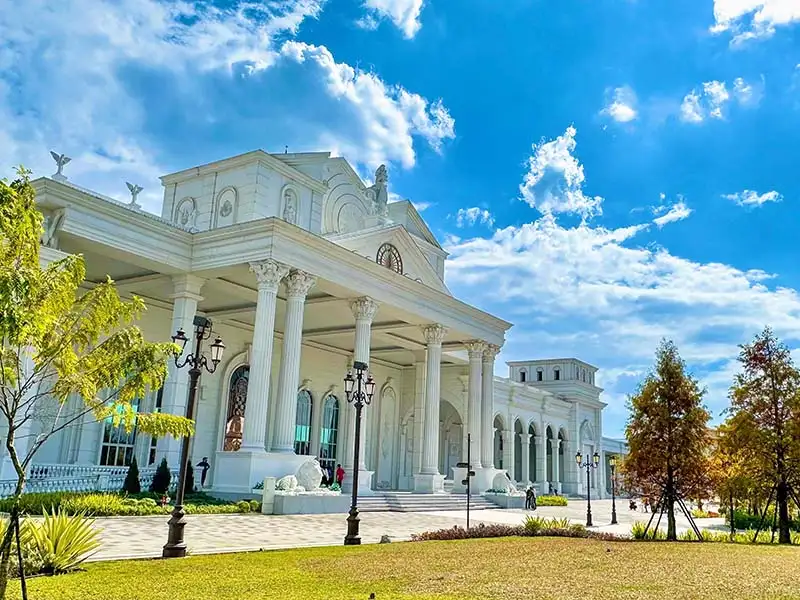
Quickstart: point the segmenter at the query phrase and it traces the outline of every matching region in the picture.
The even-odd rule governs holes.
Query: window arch
[[[241,448],[243,425],[249,379],[249,366],[243,365],[235,369],[230,378],[229,393],[224,442],[223,451],[237,451]]]
[[[403,275],[403,266],[402,259],[399,252],[396,247],[388,243],[384,243],[378,250],[376,258],[377,263],[398,273]]]
[[[557,366],[554,370],[554,380],[556,380],[556,381],[560,380],[560,370]]]
[[[520,372],[519,377],[519,381],[524,383],[525,381],[526,383],[526,378],[527,374],[525,370],[523,368]]]
[[[295,434],[294,449],[296,454],[301,455],[308,455],[310,452],[310,436],[312,417],[312,397],[310,392],[304,389],[299,392],[297,396],[297,404]]]
[[[328,395],[323,405],[322,422],[321,427],[319,461],[322,468],[332,475],[336,465],[338,445],[339,402],[337,397],[333,395]]]

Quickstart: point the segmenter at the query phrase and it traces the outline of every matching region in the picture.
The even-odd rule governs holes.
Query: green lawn
[[[553,538],[508,538],[498,539],[374,545],[351,548],[341,547],[193,557],[169,561],[132,561],[90,564],[85,572],[49,578],[37,578],[29,582],[30,600],[142,600],[263,600],[366,600],[372,591],[378,600],[493,598],[500,600],[595,599],[742,600],[748,598],[800,598],[800,578],[796,577],[800,548],[790,547],[686,543],[607,543],[581,539]],[[19,598],[19,582],[12,583],[10,597]]]

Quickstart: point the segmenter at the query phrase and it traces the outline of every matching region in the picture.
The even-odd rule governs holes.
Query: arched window
[[[542,368],[538,368],[537,371],[537,381],[543,381],[543,370]]]
[[[519,378],[520,382],[526,382],[526,374],[525,370],[521,370],[519,375],[520,379]]]
[[[226,420],[225,436],[223,446],[223,451],[238,451],[241,446],[243,426],[249,378],[249,366],[243,365],[234,370],[230,380],[228,406]]]
[[[556,381],[560,380],[560,370],[559,368],[555,368],[554,371],[554,380],[556,380]]]
[[[320,443],[320,464],[331,476],[336,466],[338,437],[339,407],[339,402],[336,396],[330,395],[325,399],[323,407]]]
[[[398,250],[391,244],[386,243],[381,246],[380,247],[377,253],[376,260],[377,263],[398,273],[403,275],[403,266],[402,259]]]
[[[307,455],[310,451],[310,436],[312,413],[312,396],[308,390],[302,390],[298,393],[297,400],[296,420],[294,449],[296,454],[301,455]]]
[[[134,454],[137,429],[135,425],[130,431],[126,431],[125,427],[121,425],[114,426],[113,421],[113,417],[109,416],[104,420],[104,432],[99,465],[108,466],[129,466]],[[131,406],[134,412],[138,412],[140,402],[139,399],[135,399],[131,402]]]

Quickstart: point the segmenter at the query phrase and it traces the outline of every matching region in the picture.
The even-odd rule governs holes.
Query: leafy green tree
[[[624,462],[624,474],[631,488],[644,490],[652,495],[651,499],[662,497],[667,513],[667,539],[676,540],[675,504],[680,499],[703,497],[708,486],[708,422],[711,416],[702,404],[703,392],[695,379],[689,375],[675,345],[669,341],[663,341],[657,350],[655,368],[645,379],[634,395],[629,398],[630,414],[626,429],[629,453]]]
[[[152,492],[163,495],[167,493],[171,480],[171,473],[166,458],[163,458],[156,470],[149,489]]]
[[[141,492],[141,486],[139,478],[139,473],[137,461],[134,455],[130,465],[123,484],[123,492],[130,494],[137,494]]]
[[[800,371],[793,363],[789,349],[779,341],[770,328],[766,328],[749,344],[742,345],[739,360],[742,370],[736,376],[730,392],[731,403],[727,425],[730,432],[730,445],[735,451],[737,457],[757,479],[765,483],[774,493],[777,509],[779,543],[791,544],[789,505],[800,478]]]
[[[19,168],[17,179],[12,182],[0,181],[0,337],[3,341],[0,356],[0,421],[4,445],[17,476],[11,512],[14,519],[19,515],[19,499],[25,489],[26,471],[36,453],[54,434],[91,416],[99,420],[110,419],[114,425],[130,430],[135,424],[139,431],[159,437],[169,434],[178,437],[191,434],[194,424],[185,418],[166,414],[137,413],[131,401],[162,386],[167,372],[167,361],[177,349],[173,343],[147,343],[135,322],[146,308],[141,299],[122,300],[110,279],[86,292],[79,288],[85,277],[84,258],[79,255],[71,255],[45,266],[39,263],[43,216],[35,207],[35,192],[29,181],[29,172]],[[14,528],[7,526],[0,542],[0,598],[5,598],[9,558]],[[24,444],[19,444],[34,418],[45,423],[42,432]],[[78,408],[69,398],[81,398]]]

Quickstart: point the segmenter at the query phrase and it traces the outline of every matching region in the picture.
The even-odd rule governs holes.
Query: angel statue
[[[141,186],[127,182],[126,181],[126,185],[131,193],[132,198],[129,204],[132,208],[138,209],[142,207],[136,202],[138,194],[144,189]]]
[[[380,165],[375,174],[375,183],[368,190],[368,194],[373,203],[373,208],[374,214],[381,216],[387,215],[388,211],[388,173],[385,165]]]
[[[63,167],[71,161],[71,158],[66,156],[65,154],[59,154],[53,151],[49,152],[55,161],[57,165],[57,172],[50,177],[53,179],[59,181],[66,181],[67,177],[63,175]]]

